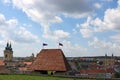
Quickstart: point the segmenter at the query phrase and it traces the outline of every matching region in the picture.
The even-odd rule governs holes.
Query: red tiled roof
[[[0,73],[10,73],[10,69],[9,71],[5,66],[0,66]]]
[[[0,66],[3,66],[4,64],[4,60],[0,60]]]
[[[97,73],[95,74],[100,73],[105,73],[105,70],[104,69],[100,70],[102,69],[98,70],[100,69],[96,70],[80,70],[80,73],[87,73],[85,74],[93,73]]]
[[[107,68],[106,71],[110,73],[114,73],[116,71],[112,68]]]
[[[21,71],[25,71],[29,69],[26,67],[19,67],[20,72]]]
[[[22,63],[27,65],[28,65],[28,66],[32,64],[32,62],[24,62]]]
[[[107,68],[106,70],[104,69],[91,70],[80,70],[80,73],[89,73],[87,74],[92,73],[97,73],[95,74],[100,73],[106,73],[104,72],[109,73],[114,73],[115,72],[113,68]]]
[[[95,64],[93,64],[88,67],[91,69],[104,69],[104,66],[99,65]]]
[[[38,55],[36,59],[32,64],[30,68],[30,69],[35,70],[44,70],[59,71],[66,71],[70,69],[70,67],[61,49],[42,49]]]
[[[120,62],[115,62],[114,66],[115,65],[120,65]]]

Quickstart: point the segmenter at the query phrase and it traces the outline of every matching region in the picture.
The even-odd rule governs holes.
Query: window
[[[7,58],[7,54],[6,53],[5,58]]]

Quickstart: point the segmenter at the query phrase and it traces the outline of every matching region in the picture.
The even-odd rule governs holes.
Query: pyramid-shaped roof
[[[60,49],[42,49],[38,55],[37,56],[35,60],[32,64],[30,68],[30,69],[35,70],[43,71],[47,70],[48,72],[48,70],[53,71],[67,71],[71,69],[64,55],[62,50]]]

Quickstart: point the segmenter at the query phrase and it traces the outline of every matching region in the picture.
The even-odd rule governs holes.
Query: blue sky
[[[0,0],[0,52],[0,56],[3,56],[3,51],[5,47],[7,42],[11,42],[12,44],[13,49],[14,53],[14,56],[19,56],[21,57],[26,56],[30,56],[33,52],[35,55],[43,48],[42,44],[47,42],[48,46],[43,47],[46,48],[61,48],[66,56],[71,56],[75,57],[82,56],[103,56],[106,54],[110,56],[112,53],[116,56],[120,56],[120,4],[120,0],[70,0],[72,1],[66,0]],[[63,47],[58,47],[59,42],[63,43]]]

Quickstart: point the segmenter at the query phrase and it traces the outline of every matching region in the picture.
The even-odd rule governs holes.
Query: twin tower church
[[[8,41],[4,51],[4,62],[6,66],[13,66],[13,62],[14,64],[13,59],[13,52],[12,48],[11,43],[8,43]]]

